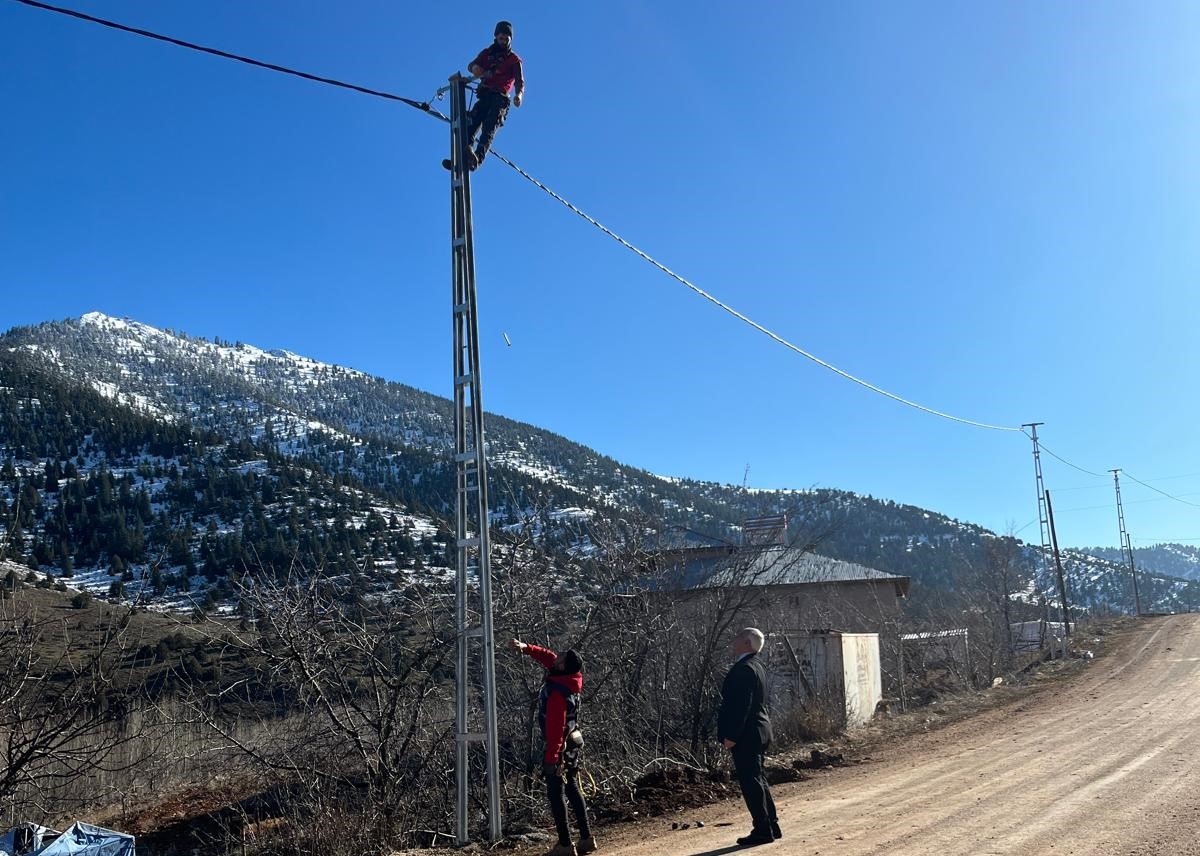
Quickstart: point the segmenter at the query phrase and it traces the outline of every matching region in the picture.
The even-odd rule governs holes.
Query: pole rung
[[[486,733],[478,732],[469,732],[467,733],[458,733],[456,736],[457,740],[461,742],[487,742],[487,737]]]
[[[452,247],[460,247],[465,245],[465,237],[455,237],[452,241]]]
[[[474,450],[461,452],[455,455],[455,462],[467,462],[476,460],[477,452]]]
[[[455,304],[453,308],[453,313],[456,315],[460,315],[464,314],[468,311],[469,307],[468,303]]]
[[[474,627],[465,628],[463,632],[464,637],[469,638],[482,638],[483,634],[483,630],[481,626],[476,626]]]
[[[480,538],[476,537],[472,538],[457,539],[457,548],[471,548],[480,546]]]
[[[455,386],[464,386],[468,384],[474,383],[474,373],[470,373],[462,375],[455,378]]]

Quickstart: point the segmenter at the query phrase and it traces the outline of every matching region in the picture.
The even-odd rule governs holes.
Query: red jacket
[[[544,764],[558,764],[563,743],[566,724],[567,707],[564,695],[559,692],[550,692],[547,697],[546,710],[545,743]],[[572,674],[547,674],[545,681],[563,686],[569,693],[576,694],[582,692],[583,678],[581,673],[577,672]],[[552,667],[557,657],[556,651],[527,643],[524,652],[547,669]]]
[[[488,46],[469,65],[477,65],[485,70],[481,85],[507,96],[515,83],[517,94],[522,93],[524,89],[523,68],[521,59],[516,53],[510,50],[504,53],[494,54],[492,46]]]

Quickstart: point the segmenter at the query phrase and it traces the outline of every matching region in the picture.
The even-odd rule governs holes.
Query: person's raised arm
[[[550,668],[554,663],[557,658],[557,654],[553,651],[539,646],[522,642],[516,639],[512,639],[509,643],[509,647],[532,658],[546,668]]]

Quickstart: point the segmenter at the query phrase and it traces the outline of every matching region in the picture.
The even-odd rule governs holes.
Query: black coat
[[[722,688],[722,701],[718,716],[718,740],[733,740],[736,745],[735,750],[756,750],[763,753],[774,738],[766,706],[766,679],[764,667],[758,654],[751,654],[732,666],[726,676]]]

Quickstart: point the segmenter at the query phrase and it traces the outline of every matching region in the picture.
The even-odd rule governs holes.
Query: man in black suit
[[[782,836],[773,799],[763,773],[763,757],[772,740],[772,729],[765,703],[766,679],[764,666],[759,656],[765,641],[763,633],[755,628],[745,628],[733,639],[732,646],[736,660],[727,673],[722,689],[722,701],[718,717],[718,739],[730,750],[741,789],[753,821],[753,828],[750,834],[737,839],[738,845],[749,846],[769,843]]]

